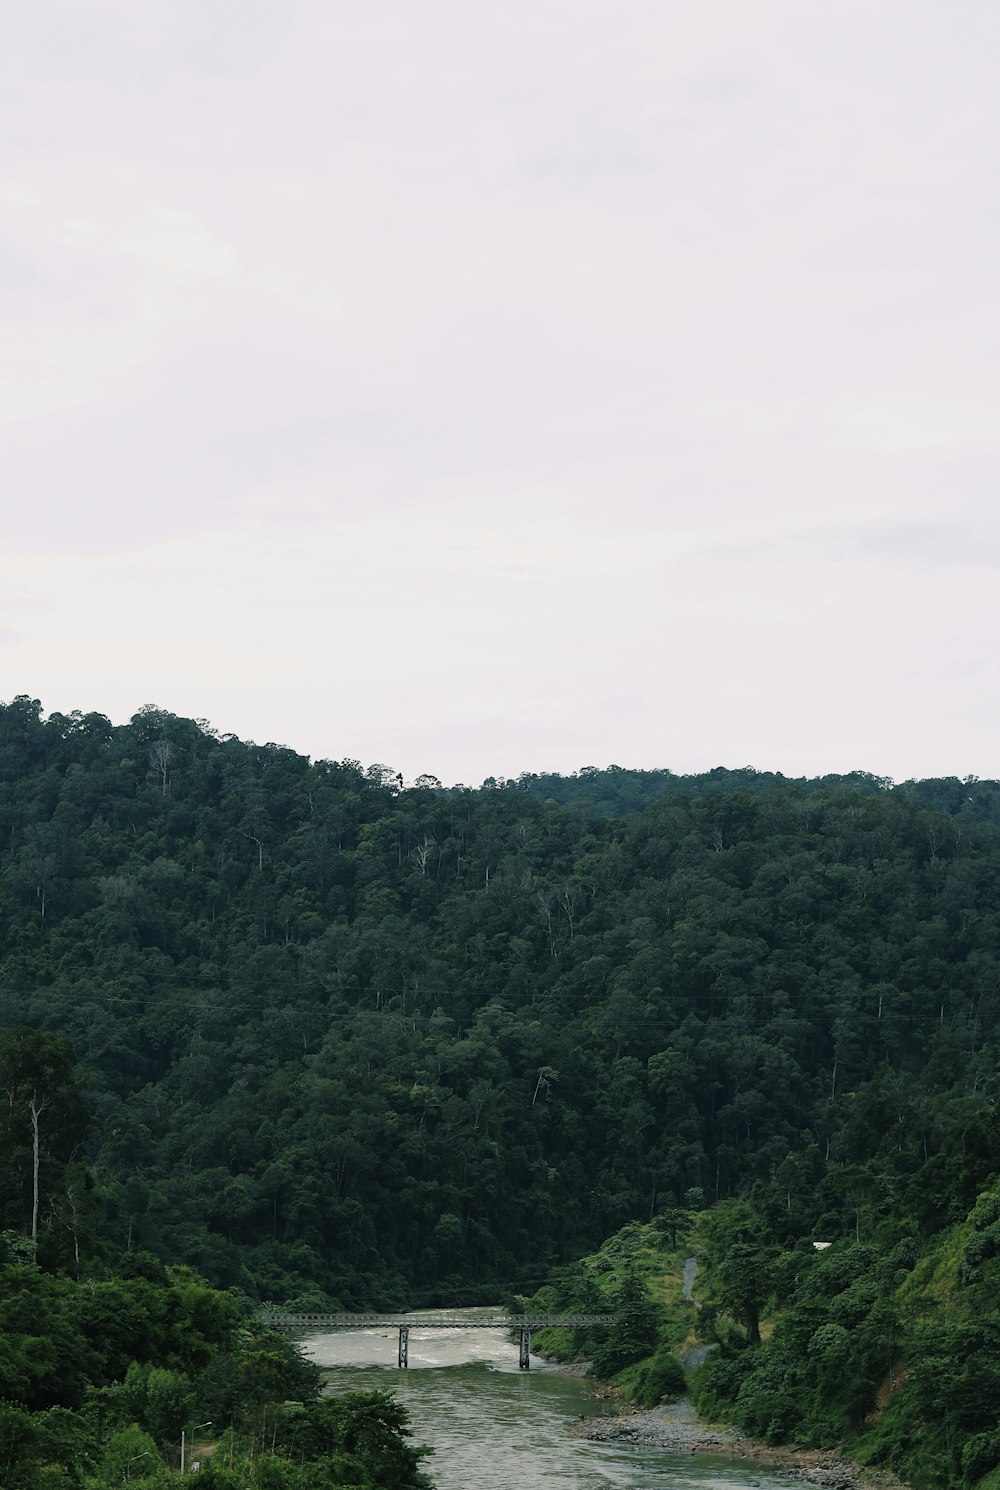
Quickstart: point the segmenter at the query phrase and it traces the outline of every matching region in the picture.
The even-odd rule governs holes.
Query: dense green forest
[[[541,1312],[616,1311],[614,1328],[538,1331],[535,1344],[557,1360],[588,1360],[592,1370],[638,1404],[651,1406],[690,1390],[707,1422],[731,1422],[758,1442],[841,1449],[865,1465],[891,1468],[920,1490],[998,1490],[1000,1468],[1000,1182],[985,1190],[965,1218],[928,1236],[906,1203],[885,1205],[872,1171],[854,1176],[855,1224],[820,1250],[804,1237],[792,1239],[777,1210],[743,1200],[722,1201],[701,1213],[673,1207],[648,1224],[629,1223],[591,1255],[562,1266],[522,1307]],[[832,1168],[820,1187],[832,1192],[845,1184]]]
[[[113,1276],[98,1276],[91,1265],[85,1281],[43,1271],[23,1258],[23,1238],[0,1232],[0,1482],[5,1490],[114,1490],[126,1483],[138,1490],[164,1490],[197,1457],[201,1490],[316,1490],[320,1486],[368,1490],[432,1490],[420,1467],[425,1452],[407,1444],[406,1412],[381,1391],[320,1398],[320,1373],[287,1342],[255,1327],[232,1296],[211,1290],[185,1268],[166,1269],[148,1254],[132,1254]]]
[[[929,1485],[969,1482],[989,1466],[997,1398],[992,1374],[973,1408],[954,1364],[964,1348],[992,1361],[996,1211],[1000,878],[1000,783],[952,779],[896,784],[866,774],[794,780],[746,769],[687,776],[612,768],[447,788],[430,776],[409,786],[388,766],[309,760],[277,744],[255,745],[150,707],[121,727],[96,714],[49,714],[24,696],[0,708],[0,1110],[0,1215],[13,1265],[33,1260],[70,1292],[80,1277],[115,1279],[121,1259],[189,1266],[232,1299],[349,1308],[484,1301],[528,1292],[626,1228],[695,1229],[706,1265],[702,1326],[716,1328],[718,1348],[696,1387],[704,1404],[760,1434],[827,1442],[859,1430],[900,1360],[930,1359],[891,1400],[883,1455],[911,1469],[901,1444],[945,1380],[955,1410],[943,1437],[926,1436]],[[606,1372],[641,1361],[639,1395],[656,1396],[677,1372],[632,1279],[625,1339],[596,1341]],[[818,1261],[812,1238],[836,1244]]]
[[[42,715],[38,702],[20,697],[0,711],[1,1022],[67,1036],[85,1080],[89,1134],[52,1111],[40,1119],[42,1162],[84,1159],[98,1184],[102,1244],[120,1253],[141,1248],[262,1299],[356,1306],[493,1299],[666,1206],[764,1191],[792,1234],[852,1225],[856,1174],[889,1172],[881,1203],[908,1196],[928,1231],[966,1213],[993,1167],[1000,886],[1000,787],[991,782],[788,781],[743,771],[686,778],[655,772],[642,810],[611,816],[608,807],[633,798],[636,772],[580,772],[555,802],[549,777],[445,791],[429,777],[406,789],[387,767],[309,760],[281,746],[249,744],[151,708],[118,728],[99,715]],[[65,1263],[96,1206],[43,1183],[38,1207],[39,1256]],[[30,1130],[22,1125],[1,1201],[3,1225],[31,1224]]]

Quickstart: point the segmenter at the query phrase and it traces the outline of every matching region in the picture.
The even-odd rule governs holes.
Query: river
[[[604,1444],[573,1437],[564,1430],[567,1421],[601,1412],[602,1404],[585,1382],[533,1358],[528,1372],[518,1370],[518,1347],[500,1330],[437,1329],[421,1331],[415,1323],[409,1338],[409,1370],[397,1369],[397,1331],[314,1332],[301,1340],[306,1354],[324,1368],[327,1391],[390,1390],[408,1407],[414,1443],[428,1445],[436,1451],[423,1465],[438,1490],[634,1490],[740,1490],[757,1484],[764,1490],[788,1490],[789,1480],[741,1461],[708,1454],[686,1455],[619,1444]]]

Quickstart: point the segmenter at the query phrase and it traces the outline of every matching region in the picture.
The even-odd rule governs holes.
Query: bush
[[[964,1478],[969,1485],[974,1484],[990,1471],[1000,1464],[1000,1429],[976,1434],[967,1439],[962,1449],[961,1460]]]
[[[710,1420],[731,1417],[741,1387],[754,1367],[753,1351],[744,1351],[734,1354],[719,1351],[709,1356],[693,1375],[691,1383],[692,1396],[701,1415]]]
[[[660,1349],[643,1372],[639,1386],[639,1399],[643,1406],[652,1407],[663,1401],[671,1401],[687,1392],[687,1379],[683,1368],[678,1360],[668,1350]]]

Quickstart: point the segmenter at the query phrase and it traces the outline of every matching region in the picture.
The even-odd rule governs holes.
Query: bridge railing
[[[580,1328],[615,1325],[618,1317],[612,1314],[557,1314],[467,1316],[402,1313],[331,1314],[264,1308],[256,1316],[270,1328],[277,1330],[323,1329],[328,1331],[361,1330],[376,1328],[441,1329],[503,1329]]]
[[[617,1317],[609,1314],[545,1315],[485,1315],[469,1316],[422,1314],[372,1314],[358,1315],[307,1313],[276,1309],[261,1309],[257,1317],[273,1330],[300,1333],[311,1330],[336,1331],[361,1331],[373,1329],[394,1329],[398,1331],[398,1367],[405,1370],[409,1363],[409,1337],[411,1332],[432,1329],[501,1329],[519,1335],[519,1369],[529,1370],[532,1331],[548,1327],[577,1328],[614,1325]]]

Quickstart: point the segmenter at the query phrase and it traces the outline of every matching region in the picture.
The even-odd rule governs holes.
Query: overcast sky
[[[995,0],[51,0],[10,1],[0,50],[0,402],[4,541],[0,558],[0,698],[28,692],[50,710],[99,710],[121,723],[147,702],[262,742],[457,780],[612,762],[685,771],[744,764],[798,774],[858,768],[892,776],[1000,774],[1000,291],[1000,9]]]

